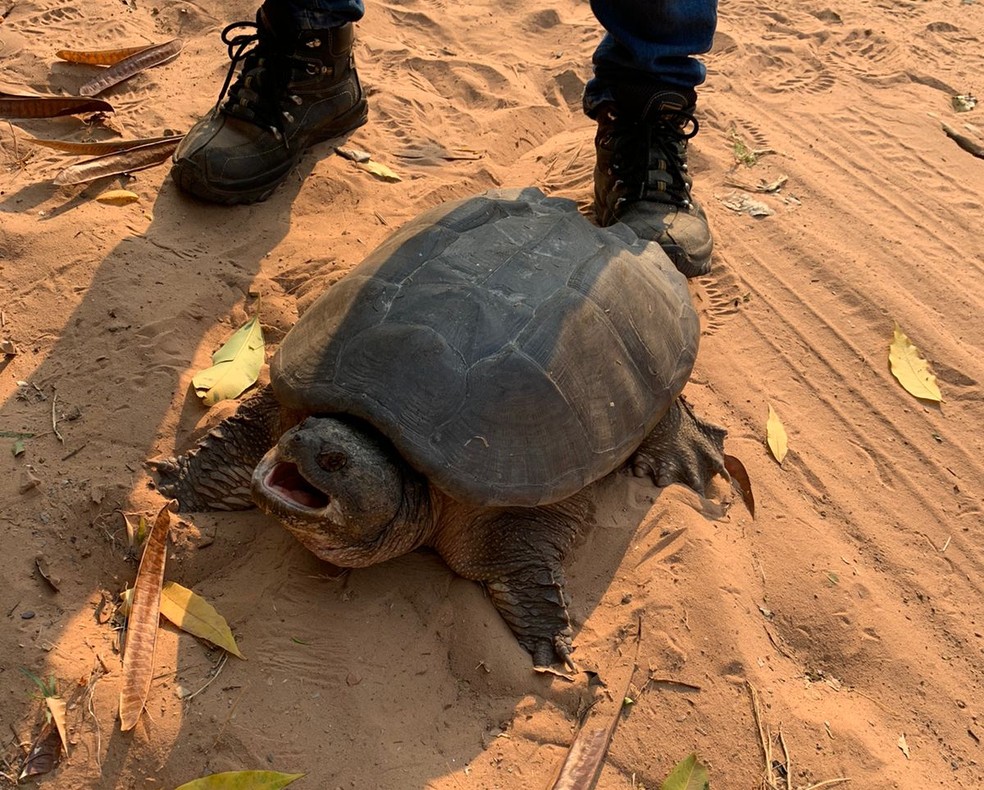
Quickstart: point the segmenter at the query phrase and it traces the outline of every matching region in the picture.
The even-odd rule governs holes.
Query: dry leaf
[[[605,755],[621,715],[622,706],[614,706],[613,712],[607,719],[596,713],[596,707],[589,711],[588,718],[577,732],[555,779],[549,786],[549,790],[590,790],[595,787],[599,775],[604,764]],[[635,651],[632,663],[627,669],[623,683],[618,684],[615,688],[621,691],[620,696],[613,698],[623,700],[623,707],[629,699],[628,694],[633,673],[636,669],[641,641],[641,620],[635,638]]]
[[[128,540],[128,546],[132,549],[138,548],[145,542],[147,535],[147,522],[145,516],[141,514],[136,523],[132,522],[130,518],[125,513],[121,513],[124,519]]]
[[[69,749],[66,726],[66,704],[64,700],[56,696],[45,696],[45,701],[62,743],[66,756],[68,755]]]
[[[200,372],[191,380],[196,392],[206,405],[213,405],[223,400],[235,398],[256,382],[261,367],[265,359],[264,340],[258,316],[254,316],[246,324],[239,328],[225,344],[212,355],[213,366]]]
[[[733,456],[724,454],[724,465],[726,470],[732,479],[732,484],[736,485],[753,519],[755,515],[755,503],[750,478],[744,465],[739,459]]]
[[[280,790],[305,775],[303,774],[289,774],[272,771],[235,771],[209,775],[181,785],[175,790]]]
[[[100,203],[117,206],[121,206],[130,204],[139,200],[139,196],[135,193],[131,191],[123,189],[114,189],[102,193],[96,197],[96,201]]]
[[[0,354],[7,356],[17,356],[18,351],[14,343],[9,339],[3,337],[0,341]]]
[[[36,566],[39,573],[42,577],[55,592],[59,591],[61,580],[50,572],[46,559],[41,555],[36,556]]]
[[[910,759],[910,751],[903,733],[899,738],[897,744],[900,749],[903,753],[907,759]]]
[[[130,730],[135,726],[144,707],[151,685],[160,609],[160,602],[167,551],[167,537],[170,526],[170,515],[166,504],[159,512],[146,543],[134,585],[127,630],[123,664],[123,685],[120,696],[120,719],[122,731]]]
[[[774,458],[781,464],[786,456],[788,448],[787,435],[785,429],[770,403],[769,408],[769,415],[767,423],[767,444]]]
[[[0,92],[0,118],[9,119],[27,119],[48,118],[92,112],[113,112],[113,107],[106,101],[95,99],[81,99],[74,97],[40,96],[15,95]]]
[[[54,54],[58,58],[70,62],[90,65],[111,66],[120,62],[126,58],[144,51],[150,47],[145,44],[139,46],[124,48],[97,50],[60,50]]]
[[[27,137],[22,139],[26,142],[55,150],[73,154],[98,156],[106,154],[116,153],[155,143],[168,142],[180,139],[174,135],[149,138],[143,138],[131,140],[118,140],[98,142],[78,142]]]
[[[53,721],[49,721],[44,725],[21,766],[18,777],[19,781],[49,772],[55,768],[60,761],[62,746],[62,738]]]
[[[936,382],[936,378],[929,368],[928,363],[921,356],[918,350],[909,340],[896,323],[894,329],[894,338],[889,350],[889,357],[891,372],[907,391],[917,398],[939,402],[943,400]]]
[[[161,65],[170,61],[177,57],[183,46],[182,40],[177,38],[163,44],[145,48],[125,58],[109,68],[98,77],[84,84],[79,90],[81,96],[93,96],[149,68]]]
[[[357,149],[350,149],[339,147],[335,147],[335,152],[339,155],[348,160],[358,163],[363,163],[371,160],[371,156],[368,152]]]
[[[723,205],[728,208],[739,213],[746,213],[754,217],[761,217],[770,216],[775,213],[768,205],[761,201],[754,199],[749,194],[734,192],[724,197],[719,197]]]
[[[174,136],[163,141],[134,147],[123,151],[83,161],[62,170],[54,179],[54,183],[60,185],[70,185],[82,183],[104,177],[139,171],[156,165],[168,160],[183,136]]]
[[[160,613],[175,625],[188,633],[206,640],[241,658],[244,658],[237,645],[226,620],[203,598],[192,591],[174,582],[167,582],[162,589]]]
[[[383,180],[390,182],[398,182],[403,179],[388,167],[374,160],[363,162],[356,162],[356,166]]]

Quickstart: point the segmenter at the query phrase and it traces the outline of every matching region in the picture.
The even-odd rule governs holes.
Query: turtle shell
[[[310,306],[284,340],[270,365],[273,388],[283,406],[312,414],[346,413],[367,421],[388,437],[405,459],[453,498],[476,504],[533,506],[562,500],[622,464],[669,408],[686,383],[698,349],[699,324],[684,280],[657,244],[641,241],[623,224],[602,230],[583,218],[573,201],[545,197],[538,189],[495,191],[438,207],[409,222]]]

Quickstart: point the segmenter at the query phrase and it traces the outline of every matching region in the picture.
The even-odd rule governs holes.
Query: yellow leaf
[[[211,406],[223,400],[234,398],[256,382],[261,367],[264,361],[264,339],[257,315],[244,325],[218,350],[212,355],[213,366],[197,374],[192,381],[197,394],[207,406]]]
[[[168,582],[163,586],[160,611],[162,615],[181,629],[193,635],[204,639],[239,657],[244,658],[239,649],[225,619],[202,597],[182,586],[173,582]]]
[[[788,448],[787,435],[785,430],[782,424],[770,403],[769,408],[769,415],[767,423],[767,443],[770,450],[775,459],[781,464],[786,456]]]
[[[385,165],[374,160],[362,162],[355,162],[356,166],[383,180],[391,182],[398,182],[402,180],[395,172]]]
[[[139,196],[135,193],[131,191],[122,189],[114,189],[102,193],[96,197],[97,202],[110,205],[121,206],[135,202],[139,200]]]
[[[279,790],[300,778],[305,774],[289,774],[272,771],[233,771],[214,774],[193,780],[180,786],[175,790]]]
[[[64,700],[56,696],[46,696],[45,701],[56,727],[66,754],[68,756],[69,748],[65,721],[66,715],[66,704]]]
[[[891,371],[896,378],[909,393],[917,398],[939,402],[943,400],[935,378],[926,361],[897,324],[894,325],[894,338],[889,350],[889,358]]]

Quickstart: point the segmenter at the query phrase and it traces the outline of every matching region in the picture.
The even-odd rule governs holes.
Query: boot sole
[[[366,124],[368,119],[368,104],[364,99],[339,119],[338,123],[298,147],[297,152],[283,167],[269,173],[263,183],[242,188],[224,189],[208,181],[199,168],[184,160],[174,163],[171,170],[172,177],[182,192],[212,203],[223,205],[246,205],[266,200],[294,169],[305,152],[317,144],[340,137]]]

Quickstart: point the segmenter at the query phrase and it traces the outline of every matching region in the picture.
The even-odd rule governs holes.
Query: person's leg
[[[687,142],[698,131],[695,117],[696,87],[705,80],[705,67],[693,56],[710,50],[717,21],[717,0],[591,0],[592,9],[607,32],[594,56],[595,75],[585,89],[584,109],[599,125],[596,141],[595,204],[599,224],[609,225],[621,220],[641,237],[658,241],[683,273],[690,277],[708,272],[713,244],[704,212],[690,195],[691,179],[687,167]]]
[[[245,22],[228,26],[222,33],[232,61],[228,78],[215,109],[193,126],[174,154],[172,176],[182,190],[214,203],[249,203],[267,198],[296,165],[304,151],[315,144],[350,131],[367,122],[367,106],[351,55],[354,38],[353,22],[363,17],[363,0],[267,0],[257,13],[256,25]],[[241,62],[239,77],[227,86]]]

